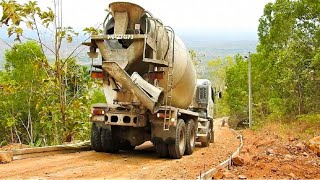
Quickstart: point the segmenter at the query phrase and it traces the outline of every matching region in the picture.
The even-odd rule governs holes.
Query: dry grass
[[[320,115],[303,115],[305,116],[301,116],[296,119],[280,119],[282,118],[263,120],[265,121],[261,122],[254,127],[254,130],[261,131],[266,131],[271,134],[277,135],[280,137],[285,139],[294,137],[303,140],[307,140],[320,135]]]

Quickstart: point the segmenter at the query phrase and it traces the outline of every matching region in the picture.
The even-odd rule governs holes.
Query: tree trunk
[[[31,82],[30,94],[28,102],[28,124],[27,129],[29,136],[31,145],[32,143],[33,145],[33,129],[32,124],[31,109],[31,100],[33,91],[32,87],[32,83]]]
[[[10,128],[11,132],[11,143],[15,142],[14,141],[14,136],[12,127]]]
[[[299,96],[298,105],[298,113],[300,116],[303,112],[303,90],[302,85],[299,81],[298,83],[298,98]]]

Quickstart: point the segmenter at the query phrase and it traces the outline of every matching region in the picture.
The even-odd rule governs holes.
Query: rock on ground
[[[244,160],[241,156],[237,155],[239,156],[234,156],[236,157],[232,158],[233,165],[238,166],[242,166],[244,164]]]
[[[1,151],[0,154],[0,163],[8,163],[12,161],[13,159],[13,152],[11,151]]]
[[[219,170],[214,174],[213,175],[213,179],[222,179],[224,175],[223,170],[221,169]]]
[[[315,137],[310,140],[309,141],[307,144],[308,148],[310,149],[314,152],[315,152],[316,155],[320,157],[320,136],[316,136],[318,137]]]

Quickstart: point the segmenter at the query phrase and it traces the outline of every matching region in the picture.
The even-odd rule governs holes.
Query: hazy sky
[[[256,36],[259,18],[263,13],[264,4],[275,0],[200,0],[196,1],[186,0],[182,1],[178,0],[157,0],[126,0],[126,1],[138,4],[150,12],[156,17],[162,20],[165,25],[170,25],[180,34],[188,34],[193,33],[202,34],[223,34],[232,36],[233,35],[251,35]],[[102,22],[106,15],[105,9],[107,8],[109,3],[114,2],[110,0],[63,0],[63,14],[64,24],[80,28],[97,25],[98,23]],[[42,7],[53,5],[53,0],[37,0]],[[16,0],[19,2],[24,2],[27,0]],[[2,14],[2,10],[0,10],[0,14]]]

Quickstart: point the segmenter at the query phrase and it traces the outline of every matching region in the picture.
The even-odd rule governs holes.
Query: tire
[[[97,152],[103,152],[103,150],[101,140],[101,128],[99,127],[94,123],[92,123],[91,130],[91,145],[92,149],[96,151]]]
[[[156,147],[156,151],[159,157],[164,158],[168,157],[169,155],[168,145],[164,143],[158,143],[154,146]]]
[[[207,137],[205,142],[201,142],[202,147],[209,147],[211,139],[211,130],[210,128],[207,134]]]
[[[195,124],[193,120],[188,120],[186,124],[186,146],[185,153],[183,154],[190,155],[193,153],[195,146],[196,137],[196,133]]]
[[[112,136],[112,131],[111,126],[106,127],[108,128],[102,128],[101,133],[101,142],[103,151],[109,153],[115,153],[119,151],[119,146],[118,142],[117,142],[115,137]]]
[[[130,142],[131,141],[126,141],[122,143],[121,144],[120,148],[121,150],[130,151],[134,150],[135,146],[132,146]]]
[[[215,141],[214,136],[215,138],[214,134],[214,130],[212,129],[211,129],[211,136],[210,143],[214,143]]]
[[[210,133],[211,131],[210,143],[214,143],[215,139],[214,138],[214,122],[211,118],[210,121]]]
[[[185,124],[183,120],[179,119],[176,128],[176,132],[175,143],[173,144],[169,144],[168,147],[170,157],[176,159],[180,159],[183,155],[185,151],[186,145],[186,128]]]

